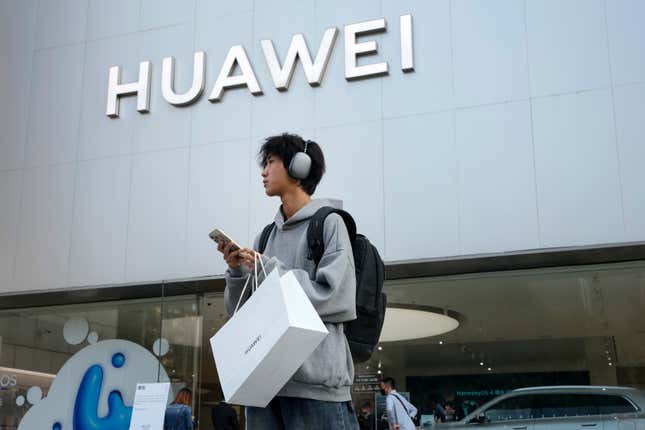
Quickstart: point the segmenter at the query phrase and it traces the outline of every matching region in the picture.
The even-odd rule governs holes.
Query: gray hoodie
[[[311,201],[285,222],[280,208],[274,218],[275,226],[269,238],[262,258],[268,275],[276,267],[280,274],[292,271],[328,329],[329,334],[280,391],[277,396],[306,398],[327,401],[351,401],[350,390],[354,377],[353,363],[348,343],[344,334],[343,323],[356,318],[355,300],[356,284],[354,263],[350,240],[344,222],[338,214],[332,214],[326,218],[324,226],[325,251],[316,271],[313,261],[307,259],[308,250],[306,234],[310,219],[317,210],[324,206],[337,206],[334,202],[320,199]],[[228,314],[232,314],[241,294],[248,272],[244,266],[239,269],[228,269],[226,275],[225,303]],[[254,249],[259,247],[259,234],[254,241]],[[249,287],[242,302],[250,296]]]

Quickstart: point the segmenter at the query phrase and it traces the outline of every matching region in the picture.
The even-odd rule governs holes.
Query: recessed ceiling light
[[[379,342],[387,342],[425,338],[440,335],[453,331],[459,327],[460,316],[455,312],[447,310],[425,306],[393,304],[386,308],[385,319]],[[443,340],[438,343],[443,345]]]
[[[487,369],[488,371],[492,371],[492,368],[488,367]]]
[[[484,363],[482,362],[478,363],[481,365],[479,366],[484,366]]]

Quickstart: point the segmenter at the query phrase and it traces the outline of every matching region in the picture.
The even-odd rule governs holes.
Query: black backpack
[[[384,280],[384,264],[377,250],[364,235],[357,234],[355,221],[348,212],[330,207],[322,207],[312,216],[307,232],[307,237],[309,252],[307,258],[314,261],[318,265],[324,253],[324,238],[323,234],[324,222],[327,216],[332,213],[340,215],[343,219],[349,234],[355,263],[356,277],[356,305],[357,319],[345,324],[345,332],[350,348],[354,362],[358,363],[366,361],[370,358],[374,349],[378,342],[384,321],[386,302],[386,294],[382,291]],[[265,227],[260,236],[258,251],[263,253],[275,223],[271,223]]]

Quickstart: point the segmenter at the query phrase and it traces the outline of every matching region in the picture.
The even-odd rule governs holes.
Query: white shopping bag
[[[239,405],[265,407],[274,397],[328,334],[327,330],[316,311],[292,272],[288,272],[281,277],[275,268],[264,280],[246,302],[216,334],[210,339],[212,351],[226,402]]]

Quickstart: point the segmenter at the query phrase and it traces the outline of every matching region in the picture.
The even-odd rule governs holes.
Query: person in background
[[[443,405],[443,400],[441,399],[437,400],[435,404],[434,411],[435,422],[440,423],[446,422],[446,420],[447,416],[446,411]]]
[[[375,416],[371,412],[371,406],[369,402],[365,402],[361,407],[359,411],[358,420],[360,430],[375,430]]]
[[[235,410],[231,405],[227,403],[222,400],[212,409],[212,414],[211,416],[214,430],[238,430],[239,426],[237,414]]]
[[[381,392],[386,398],[386,411],[390,430],[415,430],[416,427],[411,417],[417,416],[417,408],[410,403],[396,391],[394,378],[386,377],[380,382]]]
[[[186,388],[182,388],[178,393],[172,403],[166,409],[164,420],[164,430],[193,430],[193,422],[191,406],[192,404],[192,393],[190,389]]]

